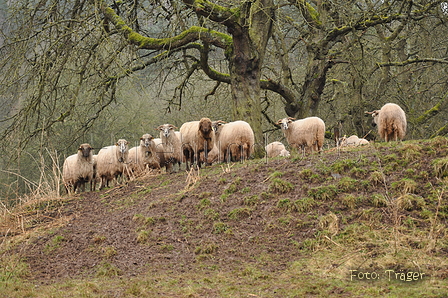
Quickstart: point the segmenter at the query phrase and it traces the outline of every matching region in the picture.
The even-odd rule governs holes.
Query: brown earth
[[[404,167],[400,161],[406,158],[403,152],[391,151],[390,147],[378,147],[339,152],[331,150],[319,155],[286,159],[254,160],[243,163],[216,165],[190,173],[183,171],[173,174],[148,175],[107,190],[85,193],[41,204],[38,210],[39,214],[26,229],[30,235],[29,239],[16,246],[14,252],[24,257],[31,269],[31,278],[38,282],[47,283],[66,278],[83,278],[108,274],[116,274],[125,278],[148,272],[185,272],[199,267],[206,268],[214,267],[225,272],[231,271],[252,263],[270,272],[275,272],[286,268],[292,261],[307,257],[312,251],[304,247],[305,239],[314,239],[322,229],[332,231],[330,226],[322,226],[322,217],[332,212],[340,219],[336,232],[355,222],[365,221],[365,210],[372,210],[381,220],[371,225],[393,225],[393,220],[389,208],[380,204],[374,207],[370,199],[373,194],[385,195],[387,191],[392,197],[394,190],[392,183],[406,177],[407,170],[418,164],[414,174],[437,186],[441,182],[434,177],[431,160],[446,156],[447,149],[430,155],[418,154],[418,159],[410,158]],[[384,171],[387,187],[382,186],[382,181],[372,180],[371,173],[379,170],[378,160]],[[395,168],[385,169],[387,156],[391,158],[392,154],[398,157]],[[403,218],[409,214],[420,219],[419,207],[402,211]],[[348,207],[344,200],[349,194],[357,199],[355,207]],[[307,207],[298,207],[302,201],[313,197],[315,204]],[[420,187],[413,192],[426,198],[429,190]],[[49,232],[31,234],[43,226],[54,226]],[[427,201],[428,208],[435,209],[434,201]],[[319,189],[325,185],[335,185],[334,189]],[[438,253],[448,255],[448,250],[440,249]],[[428,225],[427,221],[421,220],[421,226]]]

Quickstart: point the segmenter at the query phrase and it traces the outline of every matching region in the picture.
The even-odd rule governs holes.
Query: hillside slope
[[[423,293],[428,297],[447,293],[448,261],[447,219],[448,215],[448,138],[437,138],[432,140],[410,141],[399,143],[381,143],[366,147],[342,150],[329,150],[318,156],[254,160],[243,163],[216,165],[188,173],[149,175],[108,190],[83,193],[74,197],[43,201],[5,217],[1,226],[3,238],[1,254],[4,263],[15,263],[0,272],[6,291],[21,282],[20,291],[27,291],[31,297],[37,293],[29,286],[38,284],[51,295],[60,291],[73,293],[80,284],[91,283],[83,290],[94,297],[155,297],[159,295],[174,297],[278,297],[324,296],[376,296],[405,294],[409,297]],[[400,281],[400,273],[419,272],[421,278],[414,282]],[[375,273],[379,278],[374,281],[359,281],[359,272]],[[20,213],[23,221],[16,221]]]

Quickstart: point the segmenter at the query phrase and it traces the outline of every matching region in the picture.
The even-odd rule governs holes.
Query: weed
[[[421,158],[421,154],[422,148],[418,144],[414,144],[408,143],[409,144],[404,144],[399,151],[400,151],[401,154],[403,159],[405,159],[408,163],[414,161],[418,160]]]
[[[226,224],[222,222],[215,222],[213,226],[213,233],[218,234],[226,233],[230,231],[231,231],[230,227]]]
[[[243,198],[243,204],[249,206],[253,206],[258,204],[259,200],[259,199],[258,195],[253,195],[251,196],[247,196]]]
[[[367,172],[367,170],[363,168],[355,167],[353,167],[349,172],[349,173],[352,177],[359,178],[364,178],[366,176]]]
[[[339,222],[338,218],[334,213],[330,212],[327,215],[323,216],[319,219],[319,226],[322,230],[326,230],[333,236],[337,234],[339,230],[339,226],[338,222]]]
[[[236,220],[249,217],[251,214],[252,213],[252,209],[245,207],[241,208],[238,208],[234,209],[228,213],[228,217],[231,219]]]
[[[212,220],[218,220],[219,218],[219,213],[213,209],[209,208],[204,211],[204,216],[209,219]]]
[[[375,185],[379,185],[384,183],[385,179],[383,172],[375,171],[371,173],[368,180],[371,184]]]
[[[103,262],[99,265],[98,266],[96,272],[96,276],[99,277],[114,277],[119,276],[123,273],[122,272],[119,268],[112,264],[108,262]]]
[[[107,246],[102,248],[103,256],[107,259],[111,258],[117,254],[117,251],[115,247],[113,246]]]
[[[306,198],[299,199],[294,202],[294,209],[298,212],[308,212],[318,205],[316,201],[313,198],[309,197],[304,197]]]
[[[356,166],[357,164],[358,163],[354,160],[350,159],[345,159],[347,160],[341,160],[334,163],[330,166],[330,167],[332,171],[337,173],[342,174],[346,171]]]
[[[150,232],[146,230],[142,230],[138,232],[137,237],[137,242],[142,244],[147,242],[149,238]]]
[[[164,244],[160,246],[160,248],[161,252],[169,252],[174,250],[174,246],[171,244]]]
[[[348,209],[354,209],[356,207],[356,203],[357,199],[354,195],[350,194],[347,195],[342,197],[341,200],[342,204]]]
[[[424,199],[418,196],[411,194],[405,194],[397,198],[396,203],[398,208],[401,209],[410,211],[419,209],[420,211],[424,207],[426,203],[425,203]]]
[[[301,179],[306,181],[310,181],[311,179],[312,174],[313,176],[313,171],[309,169],[305,169],[303,170],[298,174]]]
[[[328,200],[333,199],[336,197],[337,193],[337,188],[333,185],[329,185],[327,186],[322,186],[313,188],[308,191],[308,195],[312,197],[317,200],[321,200],[325,201]]]
[[[284,174],[284,173],[277,171],[273,172],[273,173],[269,175],[269,179],[279,178],[283,176]]]
[[[294,189],[294,185],[291,183],[283,180],[279,178],[274,178],[271,183],[269,187],[269,191],[272,192],[281,193],[285,193],[289,192]]]
[[[53,237],[50,243],[48,243],[45,247],[45,252],[49,253],[60,247],[60,245],[65,239],[64,237],[60,235],[57,235]]]
[[[284,198],[286,199],[280,199],[277,203],[277,208],[282,209],[286,211],[290,210],[292,205],[290,199],[288,198]]]
[[[385,196],[381,194],[373,194],[369,199],[370,203],[375,207],[385,207],[389,205],[389,202]]]
[[[413,180],[408,178],[404,178],[400,180],[392,183],[391,186],[394,190],[398,191],[398,193],[403,194],[414,193],[416,190],[418,184]]]
[[[21,258],[16,253],[12,255],[3,255],[0,259],[0,282],[2,282],[16,279],[21,280],[19,279],[25,278],[30,275],[29,265],[25,261],[25,259]]]
[[[203,193],[199,194],[198,198],[201,199],[205,199],[211,197],[212,193],[210,192],[201,192]]]
[[[197,207],[198,210],[202,210],[208,207],[211,203],[209,199],[205,198],[201,200],[200,200],[196,207]]]
[[[250,193],[251,192],[251,188],[249,187],[245,187],[239,191],[242,193]]]
[[[200,246],[195,248],[194,253],[198,255],[199,254],[211,254],[216,253],[219,247],[217,244],[213,243],[208,243],[210,244],[206,244],[202,246]]]
[[[358,189],[359,188],[359,184],[358,180],[348,177],[343,177],[338,181],[337,185],[338,189],[343,192],[351,192]]]
[[[274,195],[270,193],[266,192],[262,192],[260,195],[262,199],[267,200],[268,200],[274,197]]]
[[[436,176],[439,178],[442,178],[448,176],[448,157],[444,158],[442,158],[433,160],[432,162],[432,166]]]

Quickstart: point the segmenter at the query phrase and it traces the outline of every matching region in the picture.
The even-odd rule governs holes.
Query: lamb
[[[203,118],[199,121],[193,121],[184,123],[180,128],[180,132],[182,135],[182,151],[184,155],[186,165],[186,169],[189,170],[191,165],[196,162],[200,169],[202,162],[200,158],[201,153],[204,152],[205,160],[207,159],[208,152],[212,150],[215,140],[215,134],[212,128],[212,121],[208,118]],[[190,162],[190,165],[187,163]]]
[[[128,163],[129,169],[132,173],[136,175],[140,175],[144,173],[148,168],[156,169],[160,169],[160,165],[156,153],[156,146],[154,142],[154,138],[149,134],[144,134],[140,139],[140,145],[132,148],[129,151],[129,156]]]
[[[363,138],[359,138],[358,136],[354,135],[351,136],[347,138],[345,135],[342,139],[341,137],[340,141],[341,147],[353,146],[368,145],[369,143],[369,141]]]
[[[160,136],[163,146],[164,155],[166,171],[168,172],[172,172],[174,164],[178,164],[180,170],[180,165],[182,161],[182,145],[181,141],[182,137],[180,132],[176,132],[173,130],[178,128],[171,124],[165,124],[158,127],[157,126],[157,130],[160,130]]]
[[[220,120],[212,122],[216,138],[216,146],[218,150],[218,161],[229,161],[231,160],[238,161],[250,158],[254,151],[254,146],[255,140],[253,131],[250,125],[244,121],[236,121],[228,123]]]
[[[105,187],[109,187],[109,182],[115,178],[116,179],[124,173],[128,176],[128,167],[127,167],[129,156],[129,142],[124,139],[119,139],[115,145],[102,148],[98,153],[97,162],[97,174],[99,179],[101,179],[101,184],[100,189],[103,189]]]
[[[387,103],[379,110],[375,110],[372,112],[364,112],[367,114],[371,114],[373,118],[373,123],[371,124],[378,127],[378,132],[381,138],[387,142],[392,140],[396,141],[401,140],[405,137],[407,124],[405,112],[397,104],[391,103]]]
[[[94,173],[93,162],[93,148],[89,144],[85,143],[80,145],[78,149],[78,153],[71,155],[65,159],[63,166],[63,182],[68,194],[73,187],[73,192],[76,193],[76,189],[80,189],[81,191],[85,191],[85,183],[88,183],[92,181]]]
[[[277,124],[280,125],[289,145],[294,148],[301,148],[303,152],[312,152],[314,151],[321,152],[323,146],[325,133],[325,124],[323,120],[317,117],[310,117],[294,121],[293,122],[294,118],[290,117],[278,120]]]
[[[276,157],[279,156],[288,157],[290,156],[290,152],[286,150],[285,146],[280,142],[276,141],[269,144],[265,147],[266,153],[268,158]]]

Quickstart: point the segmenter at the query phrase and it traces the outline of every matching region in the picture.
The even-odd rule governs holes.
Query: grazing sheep
[[[280,142],[276,141],[269,144],[265,147],[266,153],[268,158],[270,158],[280,156],[286,157],[290,156],[290,152],[286,150],[285,146]]]
[[[387,103],[379,110],[375,110],[372,112],[366,112],[367,114],[371,114],[373,118],[373,123],[371,124],[378,127],[378,132],[381,138],[387,142],[392,140],[394,141],[403,140],[406,134],[406,129],[407,125],[406,116],[405,112],[397,104],[391,103]]]
[[[317,117],[310,117],[294,121],[293,122],[294,118],[289,117],[287,118],[281,119],[276,123],[280,125],[289,145],[294,148],[301,148],[303,153],[312,151],[311,152],[315,151],[320,152],[323,146],[325,133],[325,124],[323,120]]]
[[[129,176],[127,167],[129,156],[129,142],[123,139],[119,139],[115,145],[102,148],[98,153],[97,162],[97,174],[99,179],[101,179],[101,184],[100,189],[102,189],[109,186],[109,182],[115,178],[116,179],[124,173]]]
[[[191,165],[196,162],[199,168],[202,162],[200,158],[201,153],[204,152],[205,160],[207,159],[208,152],[211,151],[214,145],[215,138],[215,134],[212,128],[212,121],[208,118],[203,118],[199,121],[193,121],[185,123],[180,127],[180,132],[182,135],[182,149],[184,156],[186,165],[186,169],[189,170]]]
[[[164,153],[165,165],[167,173],[173,171],[173,165],[177,163],[180,170],[180,165],[182,161],[182,145],[181,141],[182,137],[180,132],[175,132],[174,129],[178,128],[171,124],[165,124],[158,127],[157,126],[157,130],[160,130],[160,137],[162,141]]]
[[[140,145],[132,148],[129,151],[129,156],[128,163],[129,169],[132,173],[136,175],[140,175],[144,173],[148,168],[156,169],[160,169],[160,165],[156,153],[156,146],[154,142],[154,138],[149,134],[144,134],[140,139]]]
[[[71,155],[65,159],[63,166],[63,182],[68,194],[73,187],[73,192],[76,193],[76,190],[79,189],[84,192],[85,188],[85,183],[88,183],[92,181],[94,175],[93,160],[93,148],[89,144],[85,143],[80,145],[78,149],[78,153]]]
[[[369,143],[369,141],[363,138],[359,138],[358,136],[354,135],[351,136],[347,138],[345,135],[344,137],[340,139],[340,143],[341,147],[353,146],[368,145]]]
[[[254,151],[254,146],[255,140],[253,131],[250,125],[244,121],[236,121],[227,123],[223,121],[220,120],[212,122],[216,137],[215,141],[218,151],[218,161],[238,161],[250,158]]]

